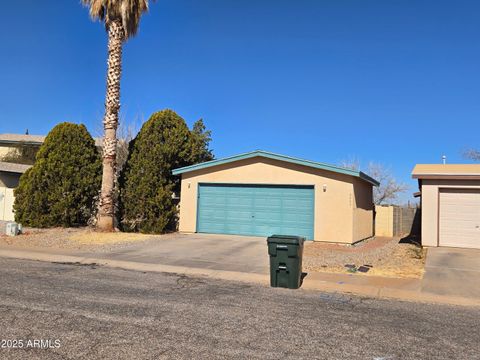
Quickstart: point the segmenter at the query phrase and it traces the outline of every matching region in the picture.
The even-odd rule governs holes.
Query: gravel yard
[[[306,243],[304,251],[303,265],[304,271],[318,272],[343,273],[353,272],[360,274],[379,276],[403,278],[421,278],[423,275],[426,250],[416,245],[408,243],[401,243],[399,238],[376,237],[354,245],[328,244],[317,242],[312,242]],[[362,270],[367,270],[367,272],[362,272]],[[359,270],[362,265],[364,267]]]

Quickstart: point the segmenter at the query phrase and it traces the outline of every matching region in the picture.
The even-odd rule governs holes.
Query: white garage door
[[[452,189],[442,189],[440,193],[439,230],[439,245],[444,246],[468,248],[480,248],[480,190]]]

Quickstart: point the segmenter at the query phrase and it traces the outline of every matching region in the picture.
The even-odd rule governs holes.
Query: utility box
[[[294,289],[298,289],[301,285],[303,249],[305,238],[300,236],[274,235],[267,238],[268,250],[270,261],[270,282],[272,287],[280,287]]]
[[[6,225],[6,235],[10,236],[14,236],[18,235],[19,231],[19,227],[17,223],[13,222],[8,222]]]

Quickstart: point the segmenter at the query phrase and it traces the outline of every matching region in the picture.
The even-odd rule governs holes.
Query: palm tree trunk
[[[103,122],[104,126],[103,155],[103,167],[102,184],[99,205],[99,213],[97,225],[97,229],[104,231],[114,231],[114,226],[115,207],[114,200],[114,190],[116,159],[116,147],[117,143],[116,132],[118,125],[118,118],[120,106],[120,85],[121,71],[122,49],[124,38],[124,32],[121,20],[113,20],[108,25],[108,62],[107,85],[105,107],[105,114]]]

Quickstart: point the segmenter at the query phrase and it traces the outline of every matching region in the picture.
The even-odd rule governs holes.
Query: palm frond
[[[108,28],[109,21],[118,20],[122,21],[126,39],[127,38],[134,36],[138,30],[141,16],[144,12],[148,11],[149,4],[149,0],[81,0],[82,4],[88,7],[92,19],[103,21]]]

